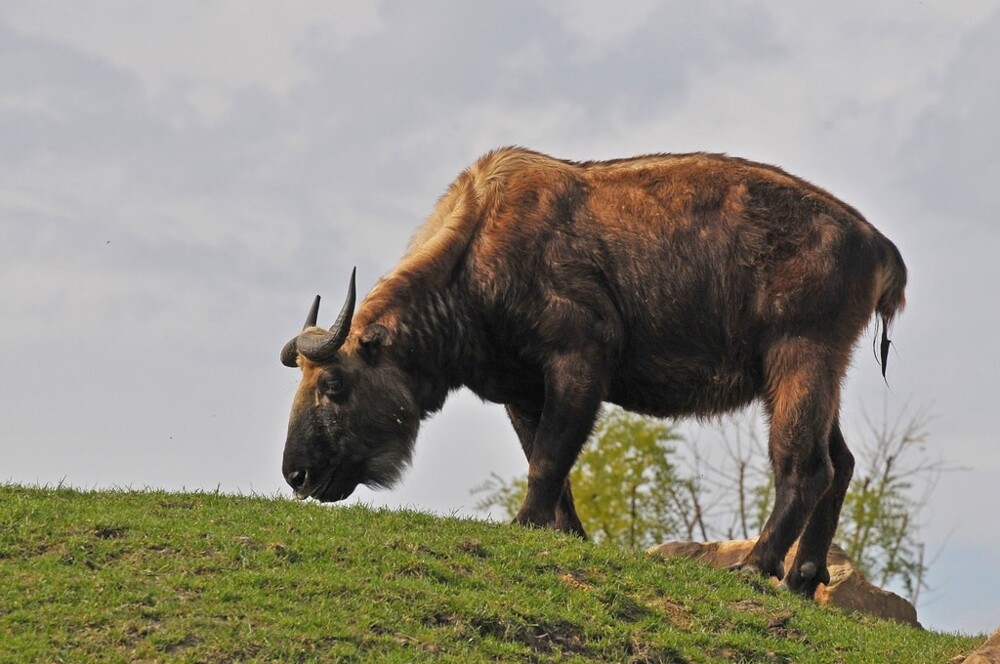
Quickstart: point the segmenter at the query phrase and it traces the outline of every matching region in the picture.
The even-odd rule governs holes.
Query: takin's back
[[[475,200],[476,232],[470,237],[464,257],[469,288],[478,294],[486,311],[505,311],[504,329],[521,331],[510,347],[533,350],[538,359],[573,335],[589,334],[615,370],[609,382],[609,399],[631,409],[663,415],[724,412],[749,401],[762,390],[760,362],[770,343],[788,334],[815,337],[831,347],[835,364],[846,365],[852,347],[891,282],[896,290],[888,318],[901,306],[905,271],[896,248],[853,209],[825,191],[774,167],[711,154],[659,155],[607,162],[569,163],[517,148],[489,154],[466,173]]]

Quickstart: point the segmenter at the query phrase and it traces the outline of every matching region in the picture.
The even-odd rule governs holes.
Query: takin
[[[873,316],[882,323],[881,358],[883,375],[889,343],[886,329],[903,306],[906,269],[898,249],[855,210],[824,190],[773,166],[718,154],[661,154],[611,161],[573,162],[516,147],[491,151],[457,177],[414,237],[399,264],[378,282],[357,308],[353,272],[344,308],[329,330],[317,326],[318,295],[301,332],[282,349],[281,362],[303,373],[290,416],[281,472],[298,497],[328,502],[345,499],[361,483],[373,487],[393,486],[408,465],[421,419],[441,408],[449,392],[464,385],[484,400],[503,404],[529,463],[527,495],[515,521],[586,536],[575,509],[568,475],[605,401],[656,417],[714,416],[761,400],[769,421],[768,450],[775,477],[775,504],[755,546],[738,567],[781,579],[788,589],[809,597],[829,576],[825,562],[854,466],[838,420],[841,384],[856,341]],[[796,539],[799,552],[786,576],[782,560]]]

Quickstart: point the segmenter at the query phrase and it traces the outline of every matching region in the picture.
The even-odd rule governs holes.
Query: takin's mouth
[[[350,496],[359,483],[349,477],[350,473],[338,472],[342,470],[340,463],[330,470],[322,481],[312,489],[305,487],[296,492],[296,498],[300,500],[311,498],[324,503],[341,501]]]
[[[304,495],[299,494],[300,499],[313,498],[319,500],[321,495],[327,490],[332,482],[337,469],[335,467],[318,486],[311,491],[305,492]]]
[[[298,500],[305,500],[311,498],[317,499],[328,489],[334,478],[339,466],[336,466],[328,472],[318,484],[311,486],[309,481],[293,491],[294,497]]]

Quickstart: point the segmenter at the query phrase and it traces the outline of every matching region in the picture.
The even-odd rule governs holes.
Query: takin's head
[[[347,349],[356,296],[353,272],[347,299],[337,320],[329,330],[316,327],[320,297],[316,297],[301,333],[286,344],[281,353],[283,365],[301,368],[302,379],[293,404],[283,456],[282,473],[298,499],[311,497],[323,502],[337,501],[348,497],[359,484],[375,487],[389,487],[399,479],[410,460],[420,418],[420,413],[405,374],[385,351],[388,333],[382,325],[372,324]]]

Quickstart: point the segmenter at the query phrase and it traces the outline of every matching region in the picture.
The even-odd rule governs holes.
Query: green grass
[[[552,532],[400,511],[326,507],[280,499],[148,492],[85,492],[0,485],[0,661],[192,661],[439,661],[784,662],[945,662],[980,645],[984,638],[933,633],[816,606],[751,579],[684,561],[672,561],[584,542]]]

